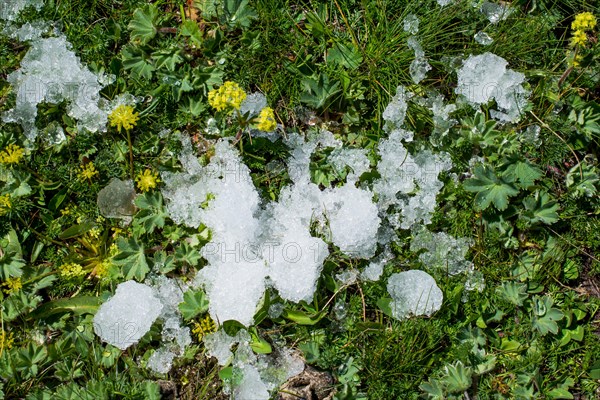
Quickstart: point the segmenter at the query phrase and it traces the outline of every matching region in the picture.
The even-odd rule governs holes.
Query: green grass
[[[578,11],[594,11],[592,2],[514,2],[516,9],[507,21],[493,25],[467,1],[440,8],[435,1],[348,0],[310,1],[257,0],[249,2],[257,17],[243,27],[208,11],[198,21],[201,46],[183,34],[180,9],[189,10],[185,1],[157,1],[156,35],[144,45],[132,43],[128,26],[135,11],[149,3],[135,0],[49,0],[41,12],[23,12],[22,21],[42,18],[56,23],[89,69],[114,74],[116,81],[101,91],[106,100],[126,91],[142,98],[136,109],[143,115],[132,136],[136,175],[147,168],[158,171],[180,171],[178,133],[192,136],[199,156],[207,160],[216,137],[204,132],[212,110],[205,105],[207,91],[227,80],[238,82],[249,92],[262,91],[279,119],[288,129],[305,132],[313,125],[331,130],[348,146],[368,148],[375,162],[378,141],[385,136],[381,114],[400,84],[418,94],[441,93],[453,104],[456,73],[448,59],[491,52],[508,60],[509,68],[526,74],[532,108],[516,126],[497,125],[501,138],[485,148],[469,141],[458,143],[475,111],[463,106],[453,115],[459,122],[435,150],[449,152],[455,167],[445,178],[430,230],[473,239],[468,257],[485,278],[485,289],[466,293],[460,277],[434,276],[445,295],[443,308],[431,317],[395,321],[379,303],[387,296],[386,281],[392,273],[423,267],[409,247],[412,232],[398,231],[401,239],[379,282],[360,282],[340,289],[334,276],[349,267],[363,269],[369,262],[345,258],[333,245],[312,305],[285,304],[292,310],[325,309],[327,315],[314,325],[303,325],[286,318],[266,319],[257,326],[258,333],[269,342],[282,341],[304,354],[309,364],[333,375],[338,399],[416,399],[424,395],[423,383],[452,388],[447,369],[460,361],[472,374],[471,384],[445,398],[517,398],[568,398],[563,391],[589,400],[599,396],[600,340],[598,329],[600,266],[599,182],[592,182],[593,196],[577,195],[575,185],[566,184],[568,171],[584,158],[597,176],[598,133],[568,119],[577,98],[598,105],[598,44],[590,48],[585,67],[573,71],[559,88],[558,82],[565,71],[571,20]],[[14,199],[9,213],[0,217],[0,269],[14,261],[23,272],[24,289],[16,292],[0,291],[2,332],[13,334],[13,344],[0,349],[0,389],[6,398],[113,398],[134,399],[159,398],[158,378],[174,383],[183,399],[224,399],[219,368],[196,338],[184,357],[178,358],[169,374],[159,377],[142,367],[161,339],[158,325],[136,345],[123,352],[99,341],[92,331],[91,314],[68,312],[33,318],[29,312],[53,300],[94,296],[106,299],[124,279],[116,269],[105,279],[68,280],[60,276],[57,267],[72,259],[94,263],[110,250],[117,221],[98,219],[97,194],[112,178],[129,178],[127,138],[113,129],[98,135],[74,134],[74,122],[64,116],[65,107],[40,104],[39,128],[53,122],[63,125],[70,137],[61,147],[28,143],[27,159],[14,168],[19,179],[27,180],[31,193]],[[518,132],[535,123],[544,123],[541,147],[519,142],[513,158],[529,162],[541,171],[540,179],[511,199],[508,212],[476,209],[473,194],[462,187],[472,154],[486,154],[486,165],[504,171],[506,142],[518,143]],[[288,152],[284,143],[244,137],[239,148],[262,198],[276,201],[282,188],[291,182],[284,168]],[[144,244],[148,260],[161,251],[174,256],[181,241],[197,242],[200,231],[177,226],[171,220],[147,234],[128,226],[124,231]],[[11,109],[16,98],[4,78],[17,68],[28,47],[0,35],[0,111]],[[414,57],[402,19],[412,12],[420,18],[418,38],[433,68],[419,85],[413,84],[408,69]],[[525,220],[523,200],[542,190],[558,202],[558,221],[549,225]],[[416,133],[410,149],[434,148],[429,141],[433,128],[432,114],[414,102],[409,108],[406,125]],[[556,323],[556,332],[542,333],[538,303],[549,297],[564,317]],[[311,166],[325,187],[338,185],[344,180],[333,174],[323,151],[314,154]],[[126,67],[128,49],[156,67],[149,80]],[[96,222],[102,233],[96,240],[83,230],[78,237],[66,238],[60,233],[82,221]],[[0,149],[13,142],[25,146],[20,126],[1,124]],[[204,264],[178,259],[170,275],[190,279]],[[92,181],[78,179],[80,167],[92,160],[100,175]],[[472,37],[481,30],[495,38],[491,46],[479,46]],[[507,299],[508,283],[524,293],[518,306]],[[7,169],[2,167],[2,194],[18,192],[5,178]],[[321,98],[307,89],[311,81],[332,95]],[[346,304],[347,318],[336,319],[333,304]],[[158,61],[175,54],[181,57],[171,69]],[[227,136],[236,134],[225,117],[218,122]],[[186,78],[193,88],[185,92],[173,89]],[[22,251],[14,253],[13,230]],[[302,118],[308,111],[315,114],[310,124]],[[592,107],[587,121],[599,118]],[[156,136],[165,127],[172,131],[161,137]],[[277,292],[270,290],[271,301],[278,301]],[[482,371],[492,356],[493,368]],[[341,48],[342,58],[331,56]],[[597,39],[598,27],[589,37]]]

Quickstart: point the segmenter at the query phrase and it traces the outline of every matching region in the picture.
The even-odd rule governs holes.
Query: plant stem
[[[134,180],[134,175],[133,156],[133,150],[131,137],[130,132],[131,131],[127,130],[127,136],[129,152],[129,153],[130,175],[132,180]]]

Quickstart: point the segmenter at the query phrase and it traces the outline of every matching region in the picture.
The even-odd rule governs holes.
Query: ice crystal
[[[443,299],[443,293],[436,284],[435,280],[428,274],[419,270],[412,270],[394,274],[389,279],[387,285],[387,289],[393,300],[391,304],[392,315],[397,319],[404,319],[412,315],[416,316],[423,315],[430,316],[436,311],[440,309]]]

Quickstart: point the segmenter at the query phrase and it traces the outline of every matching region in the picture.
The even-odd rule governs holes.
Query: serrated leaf
[[[461,393],[468,389],[471,385],[472,381],[472,370],[470,367],[466,367],[461,361],[458,361],[454,364],[450,364],[445,367],[445,375],[443,381],[446,385],[447,390],[452,393]]]
[[[150,270],[144,253],[144,247],[133,238],[128,239],[120,238],[116,241],[120,252],[112,259],[113,264],[122,267],[125,279],[129,280],[134,278],[139,281],[142,281]]]
[[[533,299],[533,307],[532,326],[539,331],[542,336],[543,336],[549,333],[558,334],[558,324],[555,322],[562,319],[565,315],[558,309],[552,307],[553,303],[552,298],[545,296],[541,298],[537,297]]]
[[[189,320],[195,317],[208,311],[208,307],[209,303],[205,293],[201,290],[189,290],[184,293],[184,301],[178,305],[183,317],[187,320]]]
[[[523,200],[523,204],[525,208],[525,212],[522,214],[525,219],[531,223],[542,222],[546,224],[551,224],[558,221],[559,217],[557,211],[559,207],[558,203],[554,200],[545,192],[536,191],[534,195]]]
[[[134,217],[132,224],[136,233],[140,234],[151,233],[157,228],[163,228],[168,214],[164,206],[162,195],[158,192],[151,193],[146,193],[142,196],[138,196],[134,201],[136,205],[140,210]]]
[[[502,175],[505,180],[511,182],[516,182],[519,187],[526,189],[533,185],[536,180],[540,178],[543,174],[541,170],[533,165],[527,162],[519,160],[516,160],[509,165],[503,173]]]
[[[181,54],[181,50],[165,50],[153,52],[152,57],[156,69],[164,68],[171,72],[175,71],[178,64],[181,64],[184,60]]]
[[[351,69],[355,69],[359,66],[363,59],[359,52],[351,45],[346,45],[342,43],[335,43],[332,48],[328,51],[326,59],[328,63],[332,63]]]
[[[508,198],[517,195],[519,191],[515,186],[497,177],[492,169],[479,165],[474,169],[474,178],[467,179],[463,184],[465,190],[477,193],[475,199],[476,208],[480,210],[484,210],[492,204],[500,211],[505,210],[508,206]]]
[[[122,56],[123,66],[126,70],[130,70],[134,76],[142,77],[148,80],[151,79],[156,68],[154,66],[151,62],[150,56],[137,47],[131,46],[125,46],[122,51]]]
[[[157,31],[155,25],[156,20],[158,16],[158,9],[153,4],[148,4],[142,8],[135,10],[133,17],[128,26],[128,28],[131,32],[131,40],[138,43],[145,45],[156,35]]]
[[[182,23],[180,32],[182,36],[189,37],[192,42],[193,43],[198,46],[202,46],[203,41],[202,34],[196,22],[188,19]]]
[[[225,0],[224,4],[224,8],[227,18],[227,24],[231,27],[246,28],[250,26],[252,21],[258,17],[258,16],[252,7],[250,7],[247,0]]]

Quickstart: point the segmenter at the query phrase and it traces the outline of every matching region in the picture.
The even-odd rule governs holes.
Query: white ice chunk
[[[33,141],[37,135],[37,129],[35,125],[38,104],[44,102],[57,104],[65,100],[68,101],[66,114],[78,121],[78,128],[87,130],[91,132],[104,131],[106,127],[107,113],[101,107],[103,103],[99,93],[103,86],[99,82],[98,77],[82,65],[64,36],[34,40],[31,47],[22,60],[20,69],[12,73],[7,77],[7,81],[12,85],[16,94],[16,104],[14,108],[6,112],[3,117],[4,122],[20,123],[28,139]]]
[[[480,10],[492,24],[495,24],[502,20],[505,20],[512,12],[512,10],[508,4],[500,4],[492,3],[488,1],[484,1],[481,6]]]
[[[50,25],[47,21],[38,20],[37,21],[27,22],[19,27],[13,25],[9,25],[4,29],[3,33],[8,36],[19,41],[24,42],[39,39],[43,33],[49,29]],[[2,6],[0,4],[0,9]]]
[[[152,325],[161,313],[163,307],[155,291],[152,287],[129,280],[118,285],[114,296],[101,305],[93,320],[95,333],[104,341],[123,350],[136,343],[149,331]]]
[[[389,279],[387,285],[387,289],[393,300],[391,304],[392,313],[394,317],[401,320],[407,318],[412,315],[416,316],[421,315],[431,316],[434,312],[440,309],[443,301],[443,294],[433,278],[428,274],[419,270],[412,270],[394,274]]]
[[[469,103],[475,108],[487,103],[493,99],[497,102],[498,110],[491,110],[492,117],[499,120],[509,122],[517,122],[527,102],[528,91],[524,89],[522,85],[525,79],[524,75],[506,68],[508,64],[506,60],[489,52],[476,56],[471,56],[465,60],[463,66],[458,72],[458,85],[456,89],[456,93],[464,96]]]
[[[408,106],[407,101],[410,97],[403,86],[397,86],[396,93],[384,111],[382,115],[383,118],[390,126],[399,128],[403,124]]]
[[[370,170],[370,162],[367,156],[367,150],[360,148],[356,149],[342,148],[337,148],[332,151],[328,158],[328,161],[338,173],[344,172],[345,167],[349,167],[351,171],[347,174],[346,181],[349,183],[355,183],[360,177],[364,173]]]
[[[443,7],[450,4],[454,2],[456,0],[437,0],[438,5],[439,5]]]
[[[330,230],[332,241],[343,253],[356,258],[369,258],[374,255],[377,243],[377,234],[380,223],[377,206],[372,200],[373,196],[371,192],[357,188],[352,184],[347,184],[341,187],[327,190],[323,193],[324,216]]]
[[[409,72],[414,83],[419,84],[426,76],[427,72],[431,70],[432,68],[425,57],[419,57],[414,59],[411,63],[409,67]]]
[[[148,360],[147,367],[155,373],[164,374],[168,373],[172,367],[172,363],[176,355],[165,347],[160,347],[159,349],[155,350]]]
[[[473,263],[465,259],[466,254],[472,244],[471,240],[464,238],[455,238],[443,232],[435,233],[431,232],[423,227],[415,229],[415,233],[410,246],[410,251],[417,252],[423,249],[428,250],[419,255],[419,258],[425,267],[430,271],[439,271],[446,272],[451,276],[466,272],[469,273],[474,269]]]
[[[416,15],[412,14],[409,14],[405,17],[404,22],[404,31],[409,33],[413,35],[417,34],[419,29],[419,19]]]
[[[233,400],[269,400],[270,396],[266,384],[261,379],[258,369],[252,365],[244,365],[241,369],[242,379],[241,383],[236,387],[233,393]]]
[[[478,31],[474,36],[475,41],[480,44],[486,46],[491,45],[489,44],[493,43],[493,37],[492,39],[490,35],[485,32],[481,31]]]

